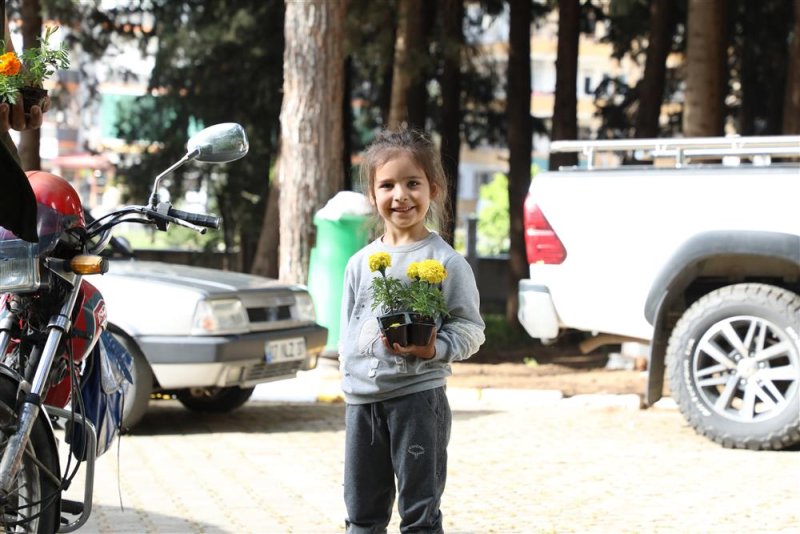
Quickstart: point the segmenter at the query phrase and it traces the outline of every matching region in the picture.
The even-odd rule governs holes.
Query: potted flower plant
[[[13,51],[7,51],[0,56],[0,102],[16,103],[18,96],[22,95],[26,112],[34,105],[40,105],[48,93],[42,86],[44,81],[51,77],[59,69],[67,69],[70,63],[68,50],[64,42],[58,47],[52,48],[50,44],[50,38],[59,27],[48,27],[45,31],[44,36],[39,38],[39,46],[26,49],[20,56]],[[0,48],[6,50],[5,42],[0,39]]]
[[[411,283],[405,284],[398,279],[387,274],[387,270],[391,265],[390,254],[381,252],[371,255],[368,260],[371,272],[379,272],[380,276],[373,278],[371,288],[373,300],[372,309],[380,308],[382,314],[378,318],[380,328],[391,344],[396,342],[402,346],[410,344],[417,345],[427,345],[436,326],[436,319],[441,316],[449,316],[441,289],[441,284],[448,274],[441,263],[431,259],[413,263],[406,270]]]
[[[442,293],[441,284],[447,276],[447,272],[442,264],[436,260],[430,259],[410,264],[407,270],[407,274],[411,281],[404,291],[404,301],[410,312],[409,342],[414,345],[427,345],[436,326],[436,319],[441,316],[448,317],[449,313]]]
[[[371,290],[373,299],[372,309],[380,308],[382,315],[378,316],[379,327],[391,344],[397,343],[401,345],[408,345],[406,326],[410,323],[408,313],[403,310],[403,303],[402,296],[404,288],[400,280],[388,275],[386,271],[391,265],[391,256],[387,253],[380,252],[368,256],[370,272],[378,271],[381,275],[372,279]]]

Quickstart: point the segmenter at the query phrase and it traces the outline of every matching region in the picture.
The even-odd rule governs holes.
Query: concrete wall
[[[491,257],[479,257],[477,260],[477,267],[473,262],[473,269],[475,273],[481,299],[481,310],[485,312],[500,313],[505,313],[506,297],[509,277],[508,258],[506,255]]]

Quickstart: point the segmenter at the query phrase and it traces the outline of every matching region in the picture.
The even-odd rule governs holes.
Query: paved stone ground
[[[675,409],[640,410],[626,397],[569,398],[531,392],[483,397],[481,401],[467,392],[451,391],[454,416],[448,485],[443,504],[447,533],[800,533],[800,464],[797,452],[758,452],[726,450],[693,433]],[[134,435],[123,436],[120,446],[98,460],[93,517],[81,532],[127,533],[343,533],[341,486],[344,432],[342,404],[253,402],[230,415],[203,417],[188,412],[172,400],[156,403]],[[388,532],[398,532],[398,519],[395,515]]]

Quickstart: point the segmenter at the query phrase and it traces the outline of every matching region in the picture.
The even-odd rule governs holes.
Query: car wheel
[[[130,431],[142,418],[147,411],[153,387],[153,373],[148,362],[134,342],[124,335],[117,331],[111,331],[117,341],[121,343],[132,356],[133,364],[130,370],[133,380],[133,384],[126,383],[123,400],[122,428],[124,432]]]
[[[176,397],[184,406],[192,411],[210,413],[227,413],[245,404],[252,394],[255,388],[241,388],[237,386],[221,388],[217,387],[199,388],[191,388],[177,392]]]
[[[667,350],[667,360],[670,388],[682,414],[697,432],[728,448],[783,449],[800,442],[800,340],[797,329],[800,324],[800,296],[778,287],[760,284],[737,284],[715,290],[695,302],[682,316],[672,332]]]

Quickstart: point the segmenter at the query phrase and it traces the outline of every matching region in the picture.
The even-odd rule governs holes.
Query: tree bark
[[[291,283],[307,283],[310,251],[314,244],[313,215],[337,192],[343,189],[344,181],[342,163],[342,123],[344,18],[346,7],[346,0],[288,0],[286,4],[283,99],[280,116],[281,126],[281,152],[278,169],[280,184],[280,247],[279,280]]]
[[[382,67],[380,74],[381,79],[380,81],[379,102],[378,102],[381,112],[382,125],[388,125],[391,111],[393,83],[394,63],[397,28],[398,23],[396,10],[386,9],[384,12],[385,17],[384,25],[387,32],[391,32],[391,49],[387,54],[385,63]]]
[[[351,163],[352,147],[353,121],[354,119],[352,107],[352,56],[349,55],[344,58],[343,75],[343,86],[341,106],[342,106],[342,166],[344,182],[344,188],[348,190],[355,190]]]
[[[688,28],[687,32],[686,85],[682,129],[685,137],[708,136],[718,136],[724,134],[724,110],[726,54],[726,25],[725,0],[689,0],[688,9]]]
[[[279,275],[279,233],[274,230],[280,226],[280,190],[279,181],[276,176],[271,182],[269,188],[269,196],[266,203],[261,232],[260,232],[256,250],[250,272],[254,274],[277,279]]]
[[[42,32],[42,23],[41,8],[39,0],[24,0],[21,6],[23,50],[33,47],[38,46],[38,39]],[[19,154],[23,170],[41,170],[40,147],[40,128],[31,130],[25,130],[20,133]]]
[[[578,135],[577,124],[577,97],[576,93],[579,39],[580,0],[558,0],[559,10],[558,35],[556,70],[556,84],[551,139],[555,140],[568,139],[577,139]],[[557,169],[561,166],[569,166],[577,164],[577,155],[573,153],[557,153],[551,155],[549,161],[549,169]]]
[[[431,74],[432,64],[428,51],[432,36],[437,8],[437,2],[426,2],[420,6],[419,19],[419,35],[414,41],[411,48],[410,63],[412,72],[411,81],[407,91],[407,121],[410,127],[421,130],[425,130],[427,117],[428,97],[427,82]]]
[[[741,102],[738,117],[738,134],[748,136],[756,134],[756,128],[755,121],[757,113],[758,85],[758,81],[755,75],[757,69],[754,63],[757,59],[757,55],[752,47],[757,46],[755,32],[752,24],[743,24],[739,53],[741,58],[740,65]],[[760,7],[752,2],[745,2],[741,7],[745,21],[755,21],[759,14]]]
[[[783,123],[782,130],[784,134],[800,134],[800,0],[794,0],[794,21],[791,41],[790,46],[783,117]]]
[[[398,11],[398,25],[395,43],[390,111],[387,126],[393,130],[409,120],[408,109],[408,92],[415,78],[413,60],[415,54],[418,58],[422,35],[421,22],[420,18],[422,6],[421,0],[399,0]]]
[[[670,51],[674,28],[672,0],[652,0],[650,7],[650,31],[644,73],[640,84],[639,101],[635,129],[637,138],[654,138],[659,136],[659,121],[665,88],[666,72],[666,62]]]
[[[444,0],[442,8],[443,40],[444,58],[440,83],[442,95],[440,133],[441,137],[440,154],[444,170],[448,181],[450,216],[447,221],[447,228],[443,229],[449,243],[452,244],[458,214],[457,207],[460,153],[461,91],[461,55],[463,43],[463,28],[464,9],[463,0]]]
[[[509,325],[518,325],[518,285],[520,280],[528,276],[528,267],[525,247],[523,217],[523,200],[527,193],[530,183],[533,126],[531,114],[531,72],[530,49],[532,11],[530,0],[510,0],[510,30],[509,41],[507,106],[506,111],[508,128],[509,164],[509,204],[510,232],[509,277],[507,289],[506,320]],[[574,83],[572,89],[573,97],[575,93]]]

